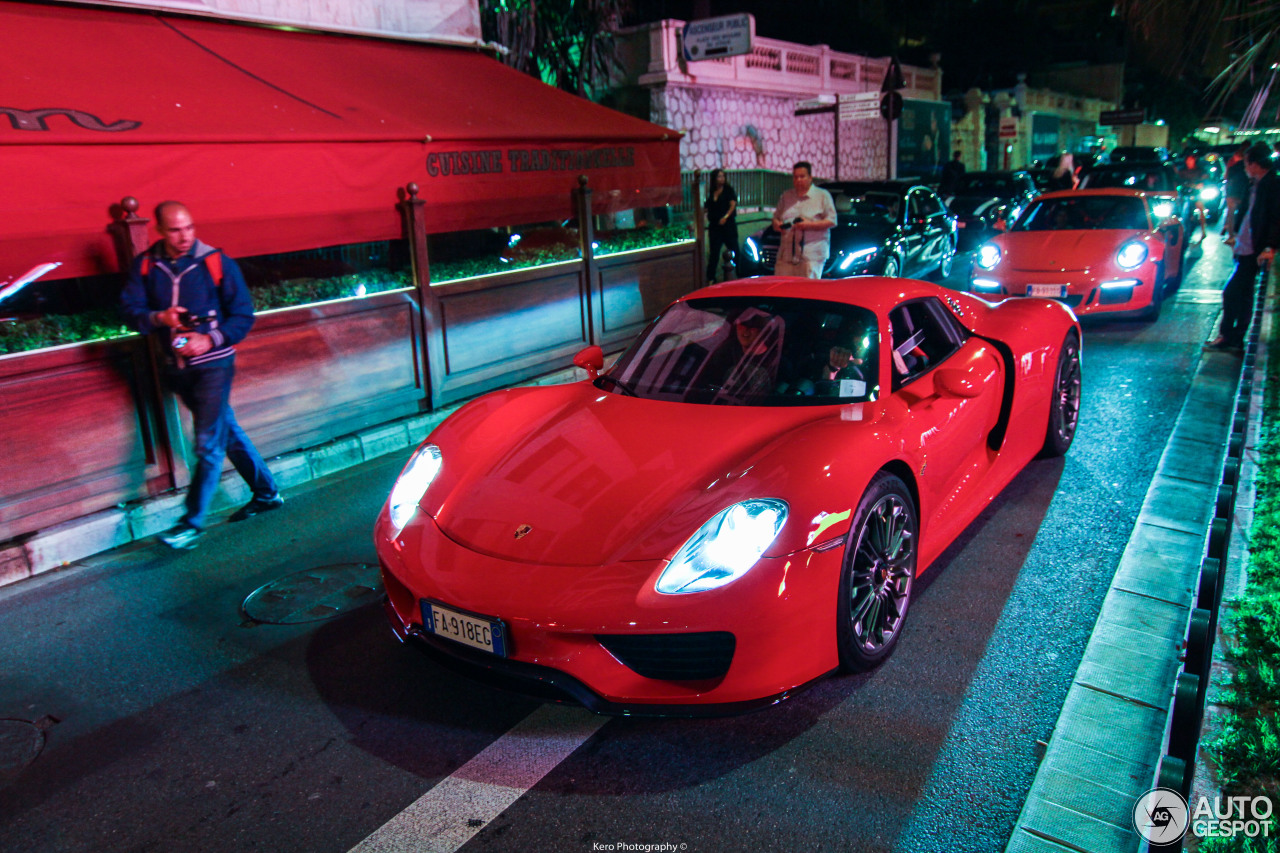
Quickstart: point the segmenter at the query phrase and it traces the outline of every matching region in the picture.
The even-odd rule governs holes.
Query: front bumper
[[[652,587],[664,561],[585,567],[526,564],[481,554],[447,539],[431,518],[419,513],[397,537],[382,513],[375,530],[391,625],[399,639],[417,641],[450,667],[542,699],[576,702],[599,712],[698,715],[732,713],[775,702],[839,667],[835,641],[836,602],[843,548],[810,549],[780,558],[765,558],[743,577],[720,589],[684,595],[659,595]],[[432,634],[423,625],[421,604],[424,599],[502,621],[506,633],[507,653],[503,658]],[[681,678],[681,661],[662,660],[695,649],[712,661],[715,677]],[[707,675],[705,660],[682,672]]]
[[[1109,270],[1103,271],[1034,272],[995,269],[991,272],[975,266],[970,283],[970,290],[976,295],[994,299],[1035,295],[1046,295],[1064,303],[1079,316],[1103,313],[1125,313],[1143,311],[1152,305],[1160,268],[1157,263],[1147,262],[1132,271]],[[1056,293],[1051,294],[1032,292],[1051,287]]]

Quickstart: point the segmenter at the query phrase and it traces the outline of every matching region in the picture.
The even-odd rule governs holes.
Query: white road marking
[[[493,820],[587,740],[609,719],[577,708],[554,705],[543,705],[354,848],[350,853],[453,853]]]

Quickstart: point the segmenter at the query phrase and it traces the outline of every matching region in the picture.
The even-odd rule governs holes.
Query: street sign
[[[857,121],[880,118],[880,103],[881,95],[878,91],[852,94],[839,94],[838,109],[838,120],[843,122],[848,121]]]
[[[885,77],[880,90],[883,93],[898,91],[906,87],[905,80],[902,73],[901,68],[896,58],[891,58]]]
[[[1145,119],[1145,110],[1137,109],[1139,110],[1116,111],[1104,111],[1100,113],[1099,120],[1099,124],[1110,126],[1127,125],[1135,125],[1144,123]]]
[[[1014,117],[1001,117],[999,122],[998,137],[1002,139],[1014,138],[1018,138],[1018,118]]]
[[[685,25],[682,35],[682,48],[685,61],[695,61],[722,58],[750,53],[754,34],[754,17],[747,13],[691,21]]]

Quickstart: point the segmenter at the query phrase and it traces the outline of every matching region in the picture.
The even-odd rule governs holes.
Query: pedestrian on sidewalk
[[[710,246],[706,276],[708,285],[717,281],[717,271],[723,250],[729,253],[730,263],[736,266],[736,256],[738,249],[738,236],[736,218],[737,197],[734,188],[728,183],[725,170],[717,168],[711,172],[708,196],[704,205],[708,217],[707,224]]]
[[[1271,148],[1265,143],[1256,143],[1245,152],[1244,163],[1250,184],[1237,212],[1238,222],[1233,254],[1236,265],[1222,292],[1223,307],[1218,337],[1204,345],[1207,349],[1241,351],[1251,319],[1254,299],[1254,289],[1260,266],[1270,264],[1280,243],[1280,178],[1272,169]]]
[[[191,412],[194,424],[196,465],[186,497],[186,509],[179,524],[159,536],[166,545],[176,549],[194,548],[206,525],[206,515],[220,479],[224,458],[228,458],[252,489],[252,500],[231,516],[230,521],[239,521],[282,506],[283,502],[271,472],[244,431],[237,424],[229,399],[234,373],[234,346],[245,337],[255,320],[252,300],[237,263],[223,252],[196,239],[193,219],[185,204],[167,200],[156,207],[154,217],[160,239],[132,262],[121,296],[121,310],[134,329],[160,338],[166,358],[164,381]]]

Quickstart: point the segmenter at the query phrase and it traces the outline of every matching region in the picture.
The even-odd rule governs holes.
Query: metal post
[[[706,226],[705,218],[699,203],[702,197],[701,184],[702,170],[695,170],[692,190],[693,196],[691,205],[693,212],[694,222],[695,244],[696,248],[694,253],[695,275],[694,281],[701,283],[705,281]]]
[[[592,195],[588,176],[584,174],[578,177],[578,186],[571,191],[572,204],[578,221],[581,260],[581,296],[584,309],[589,343],[600,345],[604,335],[603,322],[603,298],[602,289],[598,284],[598,271],[594,256],[595,233],[591,199]]]
[[[425,202],[417,197],[419,186],[410,182],[405,188],[399,206],[403,216],[406,236],[408,240],[420,313],[419,331],[423,342],[421,350],[424,399],[424,408],[431,410],[441,405],[440,393],[443,386],[445,357],[442,329],[442,308],[431,287],[425,224]]]

